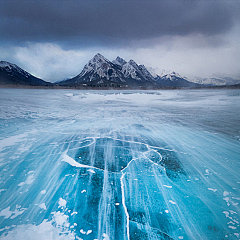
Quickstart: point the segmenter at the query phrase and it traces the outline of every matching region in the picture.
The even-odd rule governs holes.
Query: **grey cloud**
[[[76,44],[84,44],[88,45],[107,44],[127,44],[129,41],[155,38],[167,35],[187,35],[193,33],[199,33],[210,36],[217,34],[224,33],[231,29],[238,13],[239,6],[238,2],[217,1],[121,1],[114,1],[28,1],[7,1],[1,2],[0,15],[0,39],[3,41],[45,41],[66,42]]]

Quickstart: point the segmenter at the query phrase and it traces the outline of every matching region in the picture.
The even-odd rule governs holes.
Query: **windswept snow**
[[[80,91],[68,90],[0,89],[0,240],[30,240],[34,239],[65,240],[84,240],[171,239],[238,239],[240,231],[240,192],[239,187],[240,157],[240,94],[239,90],[223,90],[123,91]]]

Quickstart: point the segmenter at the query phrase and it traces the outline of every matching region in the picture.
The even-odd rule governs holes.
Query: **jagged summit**
[[[104,56],[99,53],[95,55],[84,67],[82,73],[81,71],[81,75],[83,75],[87,72],[92,71],[90,70],[98,71],[102,69],[107,68],[107,65],[111,65],[111,62],[104,57]]]
[[[144,65],[138,65],[135,61],[131,59],[130,61],[123,65],[122,70],[123,73],[125,77],[129,78],[129,77],[136,80],[141,81],[149,81],[154,84],[156,84],[156,80],[154,78],[146,68]]]
[[[122,66],[127,63],[124,59],[118,56],[117,57],[116,59],[112,61],[113,63],[118,65],[121,66]]]
[[[116,65],[107,59],[102,55],[99,53],[98,53],[85,65],[81,73],[77,76],[81,81],[90,82],[98,79],[101,80],[101,79],[112,80],[114,81],[114,79],[120,77],[118,71],[120,69],[119,66]]]
[[[131,59],[129,62],[125,63],[122,67],[122,72],[125,78],[129,78],[138,79],[140,78],[137,76],[137,71],[136,66],[135,68],[133,63],[132,65]]]
[[[7,68],[17,67],[17,65],[9,63],[10,62],[4,61],[0,61],[0,67],[4,67],[2,68],[9,67]]]
[[[112,63],[103,56],[99,53],[98,53],[85,65],[82,71],[79,76],[83,76],[87,73],[91,71],[95,71],[96,72],[101,76],[105,75],[104,74],[104,71],[108,69]]]
[[[0,61],[0,85],[14,85],[41,86],[59,85],[57,86],[76,87],[80,86],[95,87],[99,87],[136,88],[157,88],[161,87],[165,88],[186,87],[200,87],[206,85],[212,86],[217,85],[221,85],[238,84],[240,81],[240,77],[236,79],[230,76],[218,75],[203,79],[204,78],[196,78],[190,81],[186,77],[182,77],[174,71],[166,70],[159,68],[146,67],[143,65],[139,65],[132,59],[127,62],[119,56],[114,60],[110,61],[101,54],[97,53],[93,58],[89,60],[80,73],[75,77],[66,80],[58,81],[53,84],[42,80],[33,76],[15,64],[10,63],[6,61]]]
[[[137,66],[137,63],[132,59],[130,59],[129,61],[129,65],[130,64],[133,66]]]
[[[104,56],[99,53],[98,53],[88,62],[96,62],[101,61],[99,62],[104,61],[108,61]]]
[[[162,76],[162,78],[171,80],[172,81],[176,80],[180,78],[184,79],[186,79],[181,76],[179,76],[181,75],[173,71],[169,73]]]
[[[102,85],[107,86],[113,84],[121,83],[121,84],[126,81],[125,80],[121,71],[121,66],[115,64],[109,60],[99,53],[98,53],[86,64],[80,74],[73,78],[65,81],[59,82],[58,85],[71,85],[69,86],[76,85]]]
[[[65,81],[59,82],[58,85],[63,85],[76,86],[81,85],[93,87],[92,86],[106,87],[111,86],[124,87],[128,86],[135,87],[149,87],[168,86],[178,86],[182,84],[187,85],[188,81],[184,79],[184,83],[182,77],[174,72],[169,75],[161,76],[154,77],[148,69],[143,65],[139,65],[132,59],[127,62],[122,58],[118,56],[114,61],[110,61],[98,52],[84,67],[80,74],[73,78]]]
[[[104,58],[104,56],[99,53],[98,53],[92,58]]]
[[[144,65],[139,65],[139,67],[143,75],[148,78],[148,79],[154,81],[152,80],[156,80],[155,79],[147,69]]]
[[[172,70],[168,70],[157,67],[156,68],[148,67],[147,68],[147,69],[155,79],[157,76],[161,77],[167,75],[167,74],[171,74],[173,72]]]

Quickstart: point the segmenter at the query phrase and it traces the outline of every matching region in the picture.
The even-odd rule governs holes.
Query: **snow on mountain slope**
[[[21,68],[14,64],[4,61],[0,61],[0,85],[19,85],[36,86],[51,85],[51,83],[47,82],[35,77]]]
[[[28,78],[30,76],[31,76],[29,73],[19,67],[15,64],[10,63],[6,61],[0,61],[0,69],[4,70],[9,73],[13,73],[14,71],[19,73],[23,75]]]
[[[120,66],[122,66],[127,63],[125,60],[118,56],[115,60],[114,60],[111,62]]]
[[[80,85],[84,84],[90,87],[98,86],[103,87],[121,86],[122,87],[126,86],[139,87],[153,87],[157,86],[164,87],[200,87],[200,84],[211,85],[231,85],[236,84],[240,82],[240,76],[239,80],[234,78],[221,75],[215,75],[209,78],[195,78],[192,80],[182,76],[174,71],[162,69],[163,68],[155,68],[149,67],[147,68],[143,65],[138,65],[134,60],[126,61],[122,58],[118,56],[115,60],[111,61],[105,58],[105,57],[98,53],[86,64],[80,74],[70,79],[56,83],[59,85],[67,85],[71,86]]]
[[[144,65],[139,65],[133,60],[126,62],[123,58],[118,57],[112,62],[105,58],[105,57],[98,53],[86,64],[80,74],[73,78],[65,81],[59,82],[58,85],[65,85],[69,84],[72,85],[76,84],[80,85],[82,84],[93,85],[108,86],[108,84],[115,84],[119,85],[125,84],[123,85],[133,86],[131,85],[137,86],[139,81],[140,86],[147,86],[151,85],[152,86],[156,84],[156,80],[154,78],[145,67]]]
[[[123,75],[120,70],[121,70],[121,66],[118,65],[113,63],[100,54],[98,53],[86,64],[80,74],[75,77],[68,80],[57,83],[60,85],[75,84],[79,84],[92,82],[96,82],[99,84],[104,83],[104,81],[117,82],[125,82]]]
[[[101,78],[106,78],[108,81],[110,78],[119,77],[119,73],[120,72],[116,71],[120,69],[114,64],[107,59],[105,57],[98,53],[85,65],[82,71],[79,76],[81,78],[92,72],[92,73],[96,74]],[[91,76],[90,78],[90,82],[92,80]]]
[[[130,61],[123,65],[122,68],[122,72],[125,78],[131,78],[135,80],[142,81],[149,81],[153,83],[157,82],[156,81],[149,71],[148,71],[144,65],[138,65],[134,60],[130,60]]]
[[[183,79],[188,81],[189,80],[185,77],[183,77],[179,74],[174,71],[170,70],[166,70],[161,68],[156,68],[148,67],[147,69],[151,74],[154,78],[159,78],[157,79],[161,78],[162,80],[166,80],[175,81],[179,79]]]
[[[139,65],[139,68],[141,72],[144,77],[151,81],[155,81],[154,77],[152,75],[147,69],[144,65]]]
[[[179,79],[183,79],[188,80],[186,78],[181,76],[177,73],[173,71],[173,72],[163,75],[161,78],[170,80],[171,81],[175,81]]]
[[[133,60],[130,60],[130,61],[123,65],[122,70],[122,72],[125,78],[132,78],[137,80],[141,80],[140,76],[138,76],[137,65]]]
[[[229,76],[222,74],[214,74],[210,77],[206,78],[196,77],[191,80],[192,82],[200,84],[209,85],[217,86],[226,85],[232,85],[239,84],[240,82],[240,77],[238,78],[234,78],[236,77]]]
[[[161,68],[157,68],[147,67],[147,69],[155,79],[157,76],[161,77],[167,74],[169,74],[173,71],[169,70],[166,70]]]

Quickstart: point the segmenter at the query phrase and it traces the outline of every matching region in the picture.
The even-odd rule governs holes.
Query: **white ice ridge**
[[[126,224],[127,232],[127,238],[128,240],[130,239],[129,226],[129,216],[125,201],[124,186],[123,179],[126,173],[123,173],[123,171],[121,171],[122,173],[122,175],[120,179],[121,184],[122,200],[123,207],[126,215],[127,225]]]
[[[123,171],[126,170],[129,166],[131,163],[131,162],[136,160],[136,158],[133,158],[127,165],[124,169],[121,170],[122,175],[120,179],[121,184],[122,200],[122,204],[126,215],[127,225],[126,224],[127,232],[127,238],[128,240],[130,239],[129,224],[129,214],[127,209],[125,200],[124,187],[123,179],[126,173],[126,172]]]
[[[66,150],[66,152],[65,150],[61,156],[61,161],[65,162],[71,165],[72,166],[82,168],[91,168],[101,170],[103,169],[95,168],[97,167],[87,165],[81,164],[77,162],[72,158],[67,155],[68,150]]]

